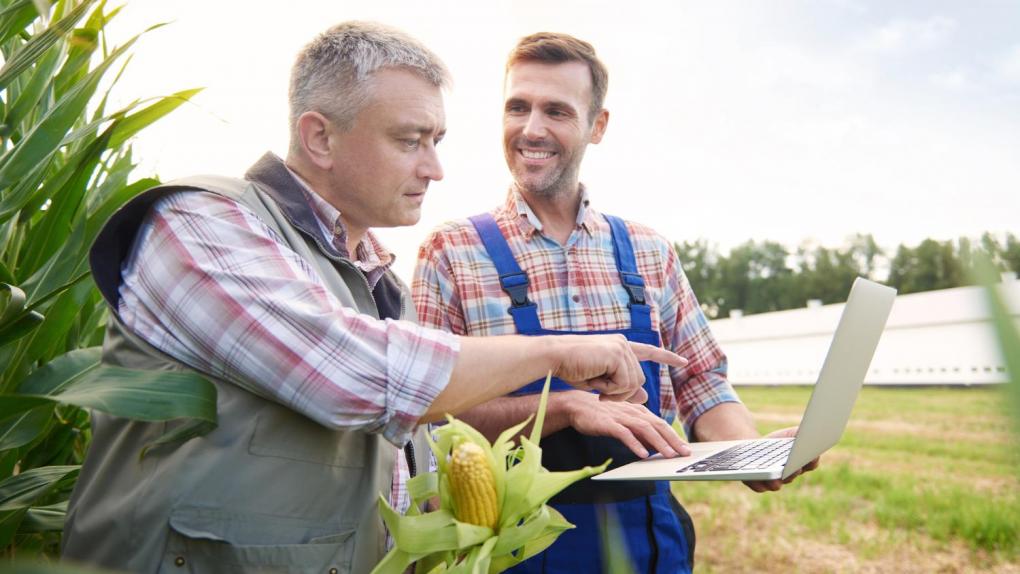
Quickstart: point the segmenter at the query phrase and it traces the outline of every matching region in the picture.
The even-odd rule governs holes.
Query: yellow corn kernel
[[[459,521],[496,529],[499,512],[494,476],[487,457],[482,447],[472,442],[466,441],[454,448],[451,457],[449,468],[450,487],[456,509],[455,516]]]

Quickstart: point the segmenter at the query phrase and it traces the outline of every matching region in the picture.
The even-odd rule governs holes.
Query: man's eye
[[[417,139],[406,139],[402,140],[404,145],[410,150],[417,149],[421,142]]]

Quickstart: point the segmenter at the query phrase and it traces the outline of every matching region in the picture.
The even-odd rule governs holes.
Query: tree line
[[[843,302],[855,278],[861,276],[886,283],[904,294],[963,286],[973,284],[975,258],[984,255],[993,261],[1001,271],[1020,273],[1020,239],[1012,233],[1001,235],[985,233],[976,241],[966,237],[943,241],[925,239],[915,246],[900,244],[892,253],[881,248],[869,233],[852,236],[842,247],[833,248],[805,243],[793,250],[773,241],[748,241],[724,253],[704,239],[673,244],[685,272],[705,312],[710,318],[727,317],[734,308],[750,314],[804,307],[809,300],[819,300],[824,304]]]

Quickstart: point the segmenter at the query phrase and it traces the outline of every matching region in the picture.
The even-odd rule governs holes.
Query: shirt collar
[[[506,201],[505,208],[508,213],[516,216],[514,218],[522,233],[530,238],[532,234],[541,232],[543,227],[542,223],[518,190],[511,187]],[[586,186],[582,182],[579,186],[581,193],[581,198],[575,222],[576,226],[587,232],[590,237],[597,224],[595,211],[589,207],[590,199]]]
[[[358,268],[367,273],[372,271],[388,269],[394,263],[395,255],[384,248],[369,229],[356,249],[356,253],[352,257],[347,248],[347,229],[341,217],[341,212],[317,193],[313,191],[308,183],[298,174],[287,166],[288,170],[298,183],[308,202],[311,207],[324,239],[337,250],[340,254],[353,262]]]

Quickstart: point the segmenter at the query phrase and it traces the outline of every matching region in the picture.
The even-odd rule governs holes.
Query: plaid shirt
[[[583,195],[574,230],[564,246],[542,234],[542,224],[519,194],[512,190],[504,205],[491,212],[520,267],[527,272],[530,282],[528,296],[536,304],[543,329],[578,331],[612,330],[630,328],[629,301],[616,268],[609,225],[589,204],[586,191]],[[661,414],[670,423],[679,415],[689,436],[696,417],[718,404],[739,400],[726,378],[726,360],[709,329],[671,244],[650,229],[627,221],[638,269],[646,284],[646,295],[652,308],[652,327],[659,332],[663,346],[690,360],[684,369],[661,367]],[[501,289],[495,268],[470,220],[464,219],[448,223],[435,230],[420,247],[412,288],[421,323],[461,335],[482,336],[513,334],[517,330],[508,312],[509,298]]]
[[[137,236],[133,253],[124,265],[119,312],[125,325],[151,345],[182,362],[210,375],[259,389],[278,402],[329,428],[381,433],[392,444],[396,463],[390,502],[398,511],[406,508],[407,465],[401,449],[432,401],[446,387],[460,346],[455,336],[404,321],[378,320],[343,306],[327,289],[316,272],[245,206],[210,192],[173,193],[157,202]],[[317,217],[324,239],[347,255],[345,228],[336,209],[309,190],[303,190]],[[357,264],[374,287],[393,259],[368,232],[357,250]]]

